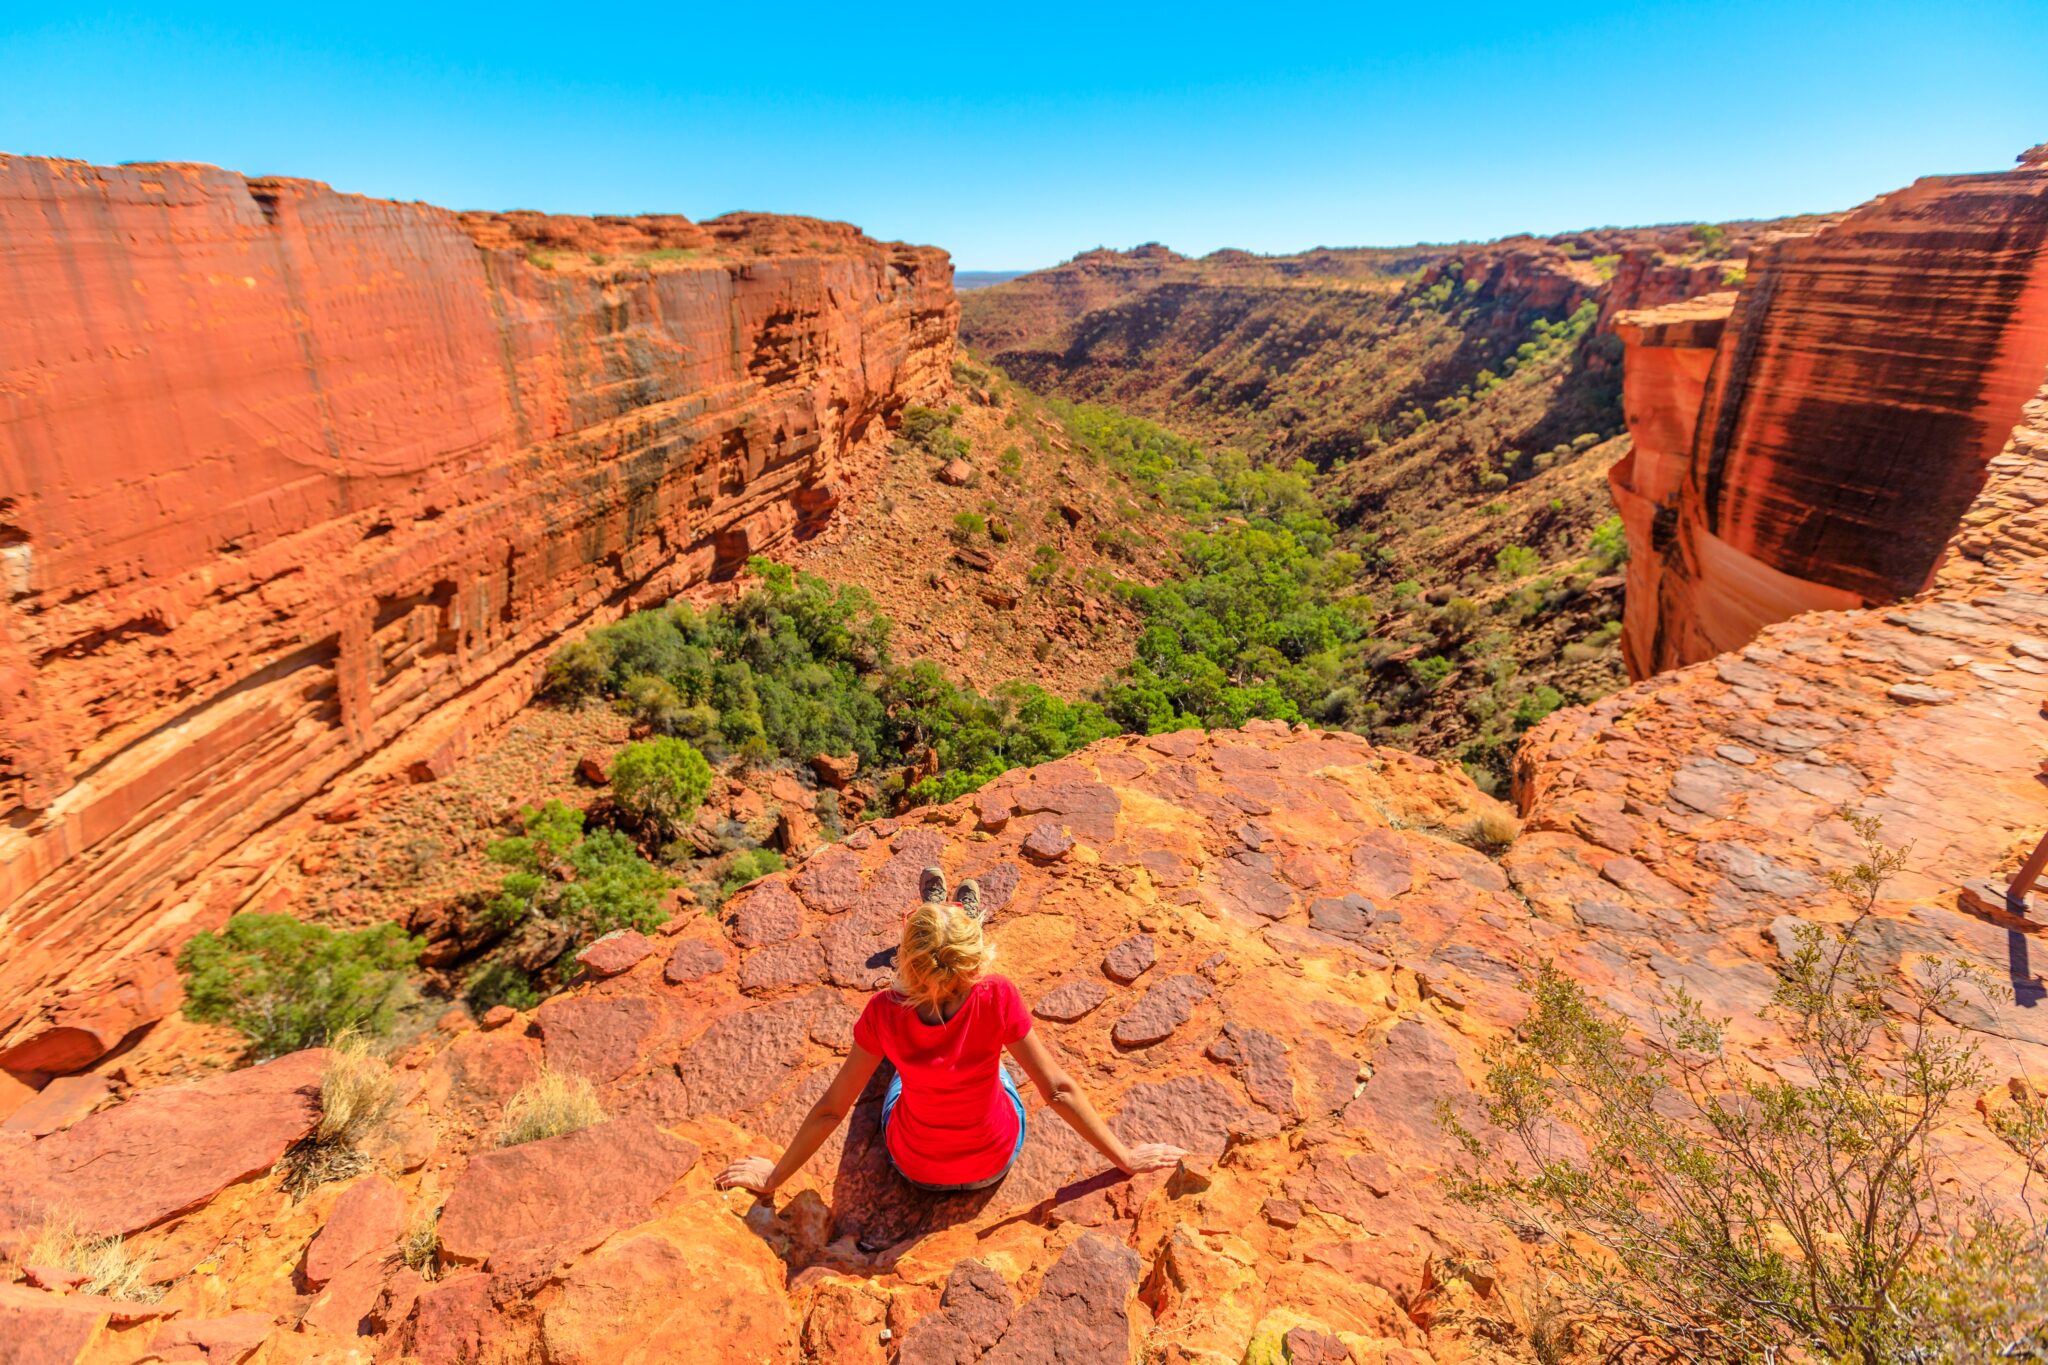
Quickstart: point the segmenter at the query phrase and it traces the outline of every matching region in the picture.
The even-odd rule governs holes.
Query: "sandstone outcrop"
[[[818,530],[883,449],[892,415],[949,384],[955,306],[943,252],[869,240],[847,225],[756,215],[592,219],[450,212],[192,165],[101,166],[0,155],[0,564],[0,946],[0,1067],[48,1073],[83,1066],[173,1003],[166,952],[184,936],[260,899],[275,852],[258,838],[340,773],[371,763],[433,777],[530,695],[547,647],[564,633],[730,570],[752,553]]]
[[[1493,1359],[1516,1318],[1528,1248],[1444,1195],[1455,1153],[1437,1125],[1443,1105],[1486,1135],[1477,1089],[1484,1048],[1522,1020],[1532,967],[1552,959],[1633,1018],[1690,990],[1764,1063],[1784,1044],[1762,1013],[1791,924],[1844,913],[1821,874],[1850,851],[1837,808],[1855,804],[1914,842],[1913,871],[1871,930],[1884,970],[1910,975],[1928,954],[1960,952],[2019,991],[1956,1011],[2000,1079],[2048,1066],[2034,927],[1960,901],[1962,879],[2003,865],[2048,806],[2019,752],[2048,738],[2048,665],[2025,650],[2048,632],[2048,587],[2037,570],[2023,583],[1980,582],[1958,597],[1773,627],[1747,653],[1661,677],[1533,731],[1519,773],[1526,832],[1499,857],[1461,842],[1475,817],[1497,809],[1458,772],[1351,737],[1256,723],[1243,731],[1112,739],[909,820],[882,820],[681,927],[676,944],[500,1028],[420,1043],[399,1064],[419,1079],[402,1119],[429,1134],[430,1151],[384,1165],[413,1222],[440,1210],[441,1274],[429,1282],[379,1245],[394,1226],[384,1189],[329,1185],[292,1204],[248,1161],[239,1184],[175,1215],[165,1203],[121,1220],[170,1282],[161,1322],[119,1322],[102,1306],[22,1285],[0,1306],[52,1342],[57,1358],[260,1313],[276,1359],[325,1359],[353,1348],[427,1361],[746,1359],[1241,1361],[1254,1348],[1332,1363]],[[1034,1098],[1023,1159],[996,1190],[941,1198],[917,1194],[891,1172],[878,1139],[880,1080],[808,1168],[769,1205],[710,1185],[722,1162],[785,1142],[844,1054],[863,993],[886,979],[902,908],[927,863],[982,880],[1001,965],[1038,1009],[1041,1032],[1126,1138],[1175,1141],[1195,1153],[1180,1171],[1116,1178]],[[572,1135],[493,1152],[485,1145],[505,1098],[543,1063],[590,1077],[611,1118]],[[0,1207],[17,1237],[34,1216],[32,1170],[143,1105],[205,1124],[192,1086],[144,1093],[0,1162]],[[1969,1173],[1997,1181],[1999,1149],[1977,1115],[1957,1115],[1951,1132]],[[1024,843],[1053,828],[1073,846],[1050,864],[1022,857]],[[1886,694],[1902,680],[1938,686],[1947,702],[1904,706]],[[334,1276],[316,1292],[294,1267]]]
[[[1948,541],[1982,490],[1989,467],[2048,370],[2048,168],[2024,167],[2010,173],[1930,178],[1865,205],[1816,232],[1768,238],[1752,251],[1740,291],[1616,318],[1625,346],[1625,409],[1636,443],[1610,475],[1632,544],[1623,647],[1636,677],[1745,645],[1762,626],[1810,610],[1840,609],[1896,600],[1927,587]]]

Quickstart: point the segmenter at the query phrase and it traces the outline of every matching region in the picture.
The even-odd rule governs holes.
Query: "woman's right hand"
[[[773,1194],[774,1187],[771,1181],[776,1164],[765,1158],[749,1157],[733,1161],[715,1179],[715,1185],[721,1189],[737,1187],[746,1189],[764,1197]]]
[[[1145,1143],[1127,1149],[1127,1160],[1122,1167],[1125,1174],[1135,1174],[1140,1172],[1173,1167],[1187,1156],[1185,1150],[1171,1145],[1158,1143]]]

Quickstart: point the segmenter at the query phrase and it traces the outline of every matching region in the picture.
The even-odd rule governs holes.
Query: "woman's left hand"
[[[747,1189],[764,1196],[772,1193],[773,1187],[770,1183],[775,1164],[766,1158],[748,1157],[732,1162],[716,1177],[715,1184],[722,1189],[737,1187]]]

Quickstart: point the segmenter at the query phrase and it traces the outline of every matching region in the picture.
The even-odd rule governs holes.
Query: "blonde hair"
[[[982,976],[995,959],[994,948],[985,939],[981,922],[956,904],[927,902],[919,904],[904,921],[896,962],[894,990],[913,1005],[940,1008],[956,999]]]

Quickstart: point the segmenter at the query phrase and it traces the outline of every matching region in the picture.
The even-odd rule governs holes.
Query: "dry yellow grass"
[[[1461,832],[1461,841],[1484,852],[1497,853],[1509,847],[1519,835],[1519,824],[1512,815],[1497,807],[1489,807],[1474,816]]]
[[[312,1136],[322,1146],[357,1148],[388,1121],[397,1104],[398,1079],[384,1060],[371,1054],[359,1035],[345,1035],[335,1041],[321,1079],[321,1117]]]
[[[418,1215],[409,1228],[401,1245],[401,1257],[404,1263],[427,1279],[438,1279],[440,1244],[438,1229],[439,1209],[428,1209]]]
[[[496,1145],[505,1147],[558,1136],[603,1122],[607,1117],[587,1078],[544,1069],[533,1081],[522,1087],[508,1102]]]
[[[53,1214],[42,1225],[23,1256],[23,1264],[47,1267],[85,1276],[80,1291],[130,1301],[151,1302],[161,1297],[163,1288],[147,1281],[148,1259],[130,1251],[120,1237],[91,1234],[81,1229],[71,1218]]]
[[[361,1036],[350,1033],[335,1039],[321,1077],[321,1114],[312,1133],[288,1151],[280,1163],[287,1190],[300,1197],[324,1182],[351,1177],[370,1166],[362,1146],[387,1124],[398,1104],[398,1079],[386,1062],[371,1053]]]

